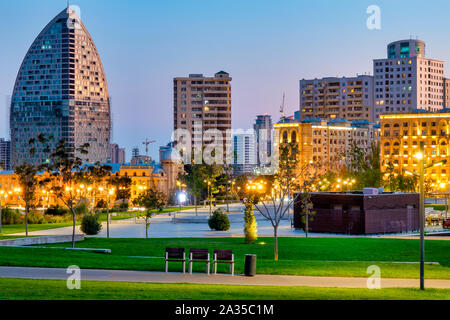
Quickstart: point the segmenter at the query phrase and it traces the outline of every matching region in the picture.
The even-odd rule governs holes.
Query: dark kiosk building
[[[345,193],[333,192],[318,192],[311,194],[311,201],[313,205],[313,212],[316,212],[309,221],[309,231],[314,232],[352,234],[356,235],[367,234],[411,232],[419,229],[419,193],[385,193],[374,195],[365,195],[361,192],[349,192]],[[294,227],[297,229],[304,229],[304,222],[300,201],[296,201],[294,208]]]

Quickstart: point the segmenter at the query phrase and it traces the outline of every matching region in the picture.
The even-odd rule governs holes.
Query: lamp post
[[[2,232],[2,201],[4,192],[5,191],[1,190],[2,186],[0,183],[0,235]]]
[[[420,196],[419,205],[419,212],[420,244],[420,289],[423,290],[425,289],[424,282],[424,269],[425,247],[424,235],[425,231],[425,209],[424,204],[425,200],[424,185],[424,174],[426,169],[446,164],[448,160],[444,160],[426,165],[425,166],[424,160],[425,162],[424,142],[421,140],[419,152],[415,156],[419,161],[419,174],[403,169],[404,172],[411,175],[419,176],[419,192]]]

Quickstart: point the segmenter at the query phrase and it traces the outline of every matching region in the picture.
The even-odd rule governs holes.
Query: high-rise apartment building
[[[254,126],[255,135],[256,139],[256,160],[258,166],[262,165],[263,160],[267,158],[271,157],[273,149],[273,125],[271,116],[267,114],[257,116]],[[263,163],[263,165],[270,165],[270,163]]]
[[[361,120],[374,121],[373,107],[374,103],[373,94],[373,77],[369,75],[359,75],[356,77],[329,77],[318,79],[300,80],[300,119],[315,118],[329,119],[342,118],[349,120]]]
[[[12,155],[13,165],[19,164],[25,161],[39,164],[45,161],[48,156],[40,147],[34,156],[29,155],[30,146],[28,142],[32,138],[36,138],[39,133],[54,137],[53,147],[59,140],[64,139],[69,147],[77,147],[86,143],[90,144],[88,155],[76,154],[87,162],[106,162],[110,140],[110,104],[106,79],[98,51],[89,33],[79,18],[72,9],[66,8],[57,15],[39,34],[29,49],[19,70],[11,99],[10,122]]]
[[[407,113],[417,109],[435,112],[443,108],[445,104],[444,83],[444,62],[440,60],[430,59],[425,57],[425,42],[418,40],[402,40],[388,44],[387,49],[387,59],[374,59],[375,105],[375,121],[380,121],[380,114],[397,113]]]
[[[174,78],[174,129],[187,129],[191,136],[191,142],[193,149],[199,150],[210,143],[212,138],[207,135],[205,137],[205,132],[210,129],[215,129],[219,130],[223,138],[221,141],[224,149],[224,160],[225,158],[225,152],[231,151],[231,78],[229,74],[221,70],[212,77],[205,77],[201,74],[191,74],[187,77],[180,77]]]
[[[125,164],[126,160],[126,157],[125,148],[121,148],[117,145],[119,144],[110,144],[109,153],[109,155],[108,159],[110,163],[114,163]]]
[[[255,134],[251,133],[240,133],[236,134],[233,134],[234,165],[234,174],[253,173],[254,169],[257,164],[256,153]]]
[[[4,138],[0,138],[0,170],[10,170],[11,168],[11,145],[10,141],[6,141]]]

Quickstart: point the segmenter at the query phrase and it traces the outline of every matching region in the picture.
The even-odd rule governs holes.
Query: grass
[[[236,264],[235,269],[236,273],[243,273],[245,254],[257,254],[257,273],[264,274],[305,275],[316,276],[342,276],[367,277],[366,268],[371,265],[378,265],[381,269],[381,276],[385,278],[419,278],[419,264],[406,262],[417,262],[419,258],[419,240],[413,239],[346,238],[279,238],[279,261],[273,261],[273,238],[260,238],[256,243],[247,245],[242,238],[134,239],[119,239],[89,238],[75,245],[80,248],[108,248],[113,250],[110,255],[62,250],[0,247],[0,266],[66,267],[74,264],[83,268],[163,271],[164,267],[163,255],[166,247],[208,248],[212,254],[212,249],[232,249],[235,256]],[[440,263],[436,265],[426,264],[425,269],[426,278],[450,279],[450,242],[443,240],[428,240],[426,244],[426,261]],[[180,263],[171,263],[169,271],[181,271]],[[204,265],[194,265],[194,271],[203,272]],[[70,244],[52,244],[49,246],[67,246]],[[220,265],[222,272],[227,269],[227,265]]]
[[[72,226],[72,222],[69,222],[65,223],[57,223],[35,224],[29,224],[28,226],[28,230],[29,232],[36,231],[52,229],[70,226]],[[2,225],[2,232],[0,235],[5,235],[17,233],[24,233],[25,231],[25,225],[23,224],[17,224],[13,225]]]
[[[88,299],[95,300],[115,300],[119,299],[126,300],[300,300],[304,299],[313,300],[338,300],[342,299],[361,300],[418,300],[433,299],[446,300],[450,299],[450,290],[428,289],[424,291],[411,288],[390,288],[377,290],[337,288],[303,287],[250,286],[216,285],[176,284],[130,283],[90,281],[81,281],[81,290],[68,290],[64,280],[0,279],[0,300],[27,299],[52,300]]]
[[[432,210],[441,211],[445,211],[446,207],[445,205],[441,204],[426,204],[425,207],[429,207],[434,209]]]

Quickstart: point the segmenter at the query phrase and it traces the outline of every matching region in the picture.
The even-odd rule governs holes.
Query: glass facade
[[[55,17],[41,32],[32,44],[23,61],[18,73],[12,96],[10,118],[12,155],[14,166],[25,161],[35,163],[43,163],[48,155],[38,148],[35,157],[29,157],[29,139],[34,138],[40,133],[54,137],[54,145],[61,139],[65,139],[67,145],[76,146],[86,143],[90,143],[89,154],[82,157],[86,161],[94,162],[98,161],[105,162],[107,158],[110,135],[110,106],[106,79],[98,52],[91,37],[81,21],[71,9],[67,8]]]

